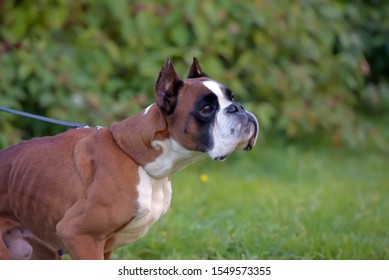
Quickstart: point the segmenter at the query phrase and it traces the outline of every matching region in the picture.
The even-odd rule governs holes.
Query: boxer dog
[[[239,103],[235,102],[231,90],[218,82],[207,77],[202,71],[195,57],[187,78],[183,80],[178,76],[170,59],[165,61],[155,85],[156,103],[135,115],[106,128],[90,128],[74,129],[54,136],[38,138],[22,142],[0,152],[0,218],[5,217],[14,220],[20,230],[25,230],[34,236],[32,259],[52,259],[61,258],[62,254],[70,254],[73,259],[110,259],[112,250],[130,243],[144,235],[148,230],[169,208],[171,197],[171,174],[208,155],[214,160],[221,161],[236,149],[250,150],[256,143],[258,131],[258,120]],[[10,257],[7,247],[12,243],[12,235],[8,235],[0,250],[0,256]]]

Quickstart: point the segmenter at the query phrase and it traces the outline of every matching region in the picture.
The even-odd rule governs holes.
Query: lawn
[[[389,259],[389,162],[385,156],[377,153],[336,150],[328,148],[307,148],[292,146],[287,147],[261,142],[252,152],[238,152],[222,163],[214,162],[209,159],[193,165],[175,175],[173,179],[173,197],[171,207],[167,214],[153,226],[147,235],[134,243],[115,251],[113,259]]]

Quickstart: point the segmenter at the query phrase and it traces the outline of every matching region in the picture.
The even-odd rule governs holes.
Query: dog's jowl
[[[170,59],[166,59],[155,86],[156,102],[137,114],[106,128],[91,128],[73,129],[61,134],[24,141],[0,152],[0,226],[8,225],[6,230],[0,228],[0,259],[24,258],[43,259],[61,259],[63,254],[69,254],[75,259],[106,259],[110,257],[112,250],[134,241],[147,233],[148,229],[168,210],[172,192],[170,179],[172,174],[199,159],[208,156],[215,160],[223,160],[236,149],[250,150],[256,143],[258,132],[258,124],[256,118],[235,100],[230,89],[205,75],[195,58],[186,79],[182,80],[176,72]]]

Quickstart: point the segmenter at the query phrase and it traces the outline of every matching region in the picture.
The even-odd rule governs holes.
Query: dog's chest
[[[137,204],[138,202],[138,209],[137,214],[130,222],[127,226],[115,235],[114,242],[110,248],[105,249],[112,249],[117,248],[132,242],[146,234],[149,228],[162,216],[166,213],[170,205],[172,189],[171,188],[171,183],[168,178],[158,179],[151,178],[142,168],[139,168],[139,173],[140,181],[137,187],[138,195]]]

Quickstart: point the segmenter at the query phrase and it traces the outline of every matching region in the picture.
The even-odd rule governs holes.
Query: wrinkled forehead
[[[185,81],[186,86],[190,86],[190,92],[194,93],[193,96],[195,98],[199,96],[203,96],[207,94],[214,94],[217,98],[219,104],[221,108],[229,106],[233,100],[233,96],[232,92],[229,88],[218,82],[214,80],[207,78],[202,77],[200,78],[189,79]]]
[[[233,97],[232,92],[230,89],[219,83],[213,80],[208,80],[203,82],[203,85],[206,87],[218,97],[218,100],[221,107],[222,108],[226,107],[231,104],[231,101],[233,101]]]

